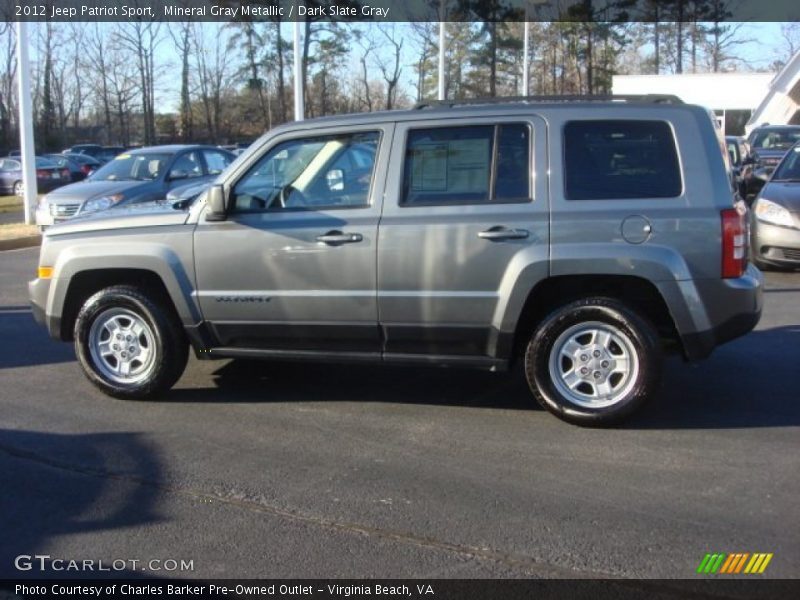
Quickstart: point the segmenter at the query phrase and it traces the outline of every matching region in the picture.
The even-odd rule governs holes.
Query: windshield
[[[141,154],[120,154],[116,158],[97,170],[92,177],[92,181],[109,181],[132,180],[148,181],[158,179],[171,158],[171,154],[157,153],[143,153]]]
[[[800,140],[800,128],[787,128],[785,129],[773,129],[757,132],[753,141],[752,147],[758,149],[769,149],[784,150],[788,149]]]
[[[772,177],[772,181],[800,181],[800,145],[796,145],[787,155],[775,171]]]

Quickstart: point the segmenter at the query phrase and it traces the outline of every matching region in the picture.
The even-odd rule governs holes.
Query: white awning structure
[[[765,124],[779,125],[784,124],[800,124],[800,51],[798,51],[771,82],[767,94],[753,113],[745,128],[748,135],[754,127]]]

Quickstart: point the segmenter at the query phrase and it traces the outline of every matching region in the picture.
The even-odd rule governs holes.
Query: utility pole
[[[33,131],[33,122],[28,42],[27,23],[23,21],[17,21],[17,28],[18,91],[19,99],[20,155],[22,166],[22,178],[24,189],[24,215],[26,224],[34,224],[34,215],[38,194],[35,164],[35,145]]]
[[[446,42],[445,36],[446,32],[446,24],[444,21],[440,21],[439,26],[439,46],[438,69],[438,100],[445,100],[446,93],[445,90],[445,54],[446,50],[445,46]]]
[[[297,19],[294,23],[294,104],[295,121],[302,121],[304,118],[304,83],[302,80],[302,67],[301,36],[301,22]]]
[[[529,55],[529,36],[530,38],[528,15],[527,13],[528,9],[528,5],[526,1],[523,43],[523,74],[522,95],[527,97],[529,93],[530,66]]]

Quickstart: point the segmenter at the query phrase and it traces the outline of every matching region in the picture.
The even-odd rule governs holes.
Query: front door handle
[[[510,229],[503,226],[496,226],[478,233],[479,238],[496,241],[502,240],[525,239],[529,237],[529,231],[522,229]]]
[[[316,241],[331,245],[336,245],[360,242],[364,239],[361,233],[344,233],[337,230],[333,230],[321,235],[317,236]]]

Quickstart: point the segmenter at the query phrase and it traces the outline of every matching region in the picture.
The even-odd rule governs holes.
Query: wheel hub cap
[[[562,333],[553,345],[549,360],[549,374],[558,391],[573,404],[588,408],[601,408],[610,406],[624,399],[638,378],[639,360],[632,342],[628,335],[617,327],[601,322],[587,322],[572,326]]]
[[[136,384],[147,378],[155,367],[155,337],[148,323],[133,311],[122,308],[113,308],[105,311],[96,317],[89,331],[89,347],[91,356],[98,371],[106,378],[117,383]]]

